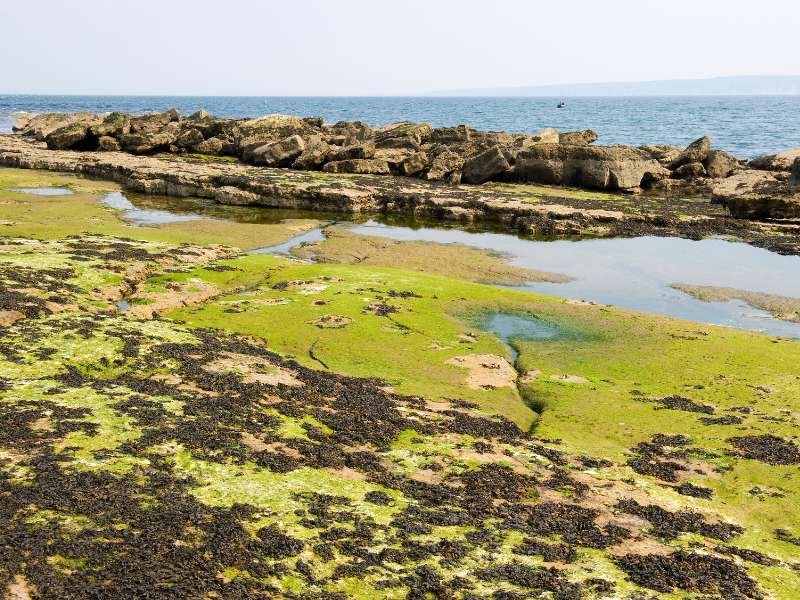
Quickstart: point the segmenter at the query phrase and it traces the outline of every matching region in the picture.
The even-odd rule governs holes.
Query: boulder
[[[191,121],[204,121],[212,117],[211,116],[210,113],[203,109],[199,109],[190,115],[188,118]]]
[[[418,124],[407,122],[390,125],[375,129],[375,143],[378,148],[383,148],[406,149],[418,150],[423,142],[427,141],[431,137],[432,127],[426,124]]]
[[[115,138],[110,136],[102,136],[98,138],[97,149],[100,151],[121,151],[121,145],[119,141]]]
[[[774,154],[759,157],[752,160],[748,163],[749,167],[754,169],[772,171],[790,171],[796,159],[800,157],[800,148],[790,149]]]
[[[330,127],[330,133],[336,136],[343,136],[345,140],[366,140],[372,137],[373,133],[370,127],[365,123],[358,121],[340,121]]]
[[[191,149],[196,153],[214,156],[224,154],[224,150],[227,143],[221,139],[216,137],[212,137],[197,144]]]
[[[558,142],[562,144],[579,145],[589,145],[595,142],[598,138],[598,134],[592,130],[585,130],[581,131],[559,133]]]
[[[292,165],[292,169],[305,170],[318,170],[322,168],[332,151],[332,147],[328,143],[320,141],[316,143],[308,145],[304,151],[299,156]]]
[[[538,144],[520,153],[517,157],[514,174],[516,180],[561,185],[575,185],[600,189],[621,190],[633,190],[668,176],[669,172],[642,150],[624,146],[585,146],[558,144]]]
[[[23,122],[24,126],[21,129],[15,128],[14,131],[26,136],[31,136],[40,141],[44,141],[47,136],[51,133],[70,124],[87,120],[96,122],[97,117],[90,113],[47,113],[33,116]]]
[[[638,147],[652,158],[658,161],[663,167],[668,168],[670,164],[678,158],[683,151],[683,149],[679,147],[670,145],[643,145]]]
[[[537,142],[548,143],[560,143],[560,135],[557,129],[553,128],[545,128],[540,132],[533,135],[533,139]]]
[[[678,179],[693,179],[706,176],[707,174],[706,170],[703,164],[699,162],[691,162],[682,165],[673,171],[672,177]]]
[[[458,172],[460,177],[461,170],[464,164],[464,159],[458,154],[446,149],[434,155],[427,170],[422,176],[423,179],[434,181],[448,180],[453,173]]]
[[[481,184],[509,170],[510,166],[500,146],[496,145],[466,161],[463,166],[462,171],[461,180],[467,183],[476,184]]]
[[[130,133],[131,119],[129,115],[119,112],[113,112],[105,117],[101,123],[92,127],[92,132],[96,137],[110,136],[119,138]]]
[[[306,147],[303,138],[298,135],[293,135],[279,141],[267,144],[252,151],[251,155],[253,164],[271,167],[288,167],[302,154]]]
[[[77,121],[56,130],[47,135],[45,139],[48,149],[54,150],[75,149],[85,150],[92,149],[96,147],[97,138],[90,131],[91,126],[100,120],[98,118],[94,123],[90,120]]]
[[[150,134],[163,131],[169,125],[173,123],[177,124],[180,119],[180,115],[175,109],[171,109],[162,113],[153,113],[135,117],[130,119],[130,133],[135,134]]]
[[[685,164],[696,162],[701,163],[707,159],[711,146],[710,139],[705,136],[693,142],[682,151],[679,156],[670,163],[669,168],[674,170]]]
[[[408,176],[416,175],[422,172],[428,165],[428,155],[424,152],[417,152],[404,159],[400,164],[400,170],[403,175]]]
[[[330,159],[332,161],[345,161],[359,159],[370,159],[374,157],[376,152],[376,148],[374,144],[370,142],[362,143],[346,146],[334,152]]]
[[[367,174],[390,174],[391,170],[387,161],[378,159],[353,159],[326,163],[322,170],[329,173],[344,173]]]
[[[473,130],[468,125],[461,125],[453,127],[435,128],[431,131],[430,138],[432,142],[444,144],[462,144],[470,142]]]
[[[706,161],[703,163],[709,177],[716,178],[725,178],[729,176],[736,170],[740,168],[740,164],[736,157],[728,153],[721,150],[710,150]]]
[[[302,119],[305,124],[312,128],[317,129],[321,129],[324,125],[324,117],[303,117]]]
[[[800,192],[800,156],[794,160],[794,162],[791,171],[789,184],[790,190]]]
[[[190,128],[181,132],[174,144],[180,148],[188,148],[196,146],[204,141],[202,133],[198,129]]]
[[[169,122],[159,130],[134,132],[134,124],[132,119],[131,128],[131,133],[122,136],[121,141],[123,149],[134,154],[146,154],[162,150],[167,148],[177,140],[180,130],[177,122]],[[150,123],[144,127],[151,127]]]

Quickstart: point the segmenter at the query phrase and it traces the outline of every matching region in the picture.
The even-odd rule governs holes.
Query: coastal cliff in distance
[[[800,75],[796,76],[735,76],[698,79],[660,80],[653,81],[590,83],[468,89],[433,92],[437,96],[546,96],[563,97],[586,96],[701,96],[732,95],[800,95]]]

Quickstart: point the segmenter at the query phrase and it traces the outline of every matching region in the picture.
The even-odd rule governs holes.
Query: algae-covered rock
[[[793,148],[769,155],[758,157],[751,160],[748,164],[749,167],[754,169],[772,171],[790,171],[795,160],[800,157],[800,148]]]
[[[483,183],[509,170],[510,165],[499,145],[495,145],[484,152],[466,161],[463,166],[461,179],[466,183],[477,184]]]
[[[672,161],[669,168],[673,170],[689,163],[701,163],[708,158],[708,154],[711,148],[711,143],[709,137],[705,136],[693,142],[682,151],[680,155]]]
[[[379,159],[351,159],[329,162],[323,167],[323,171],[330,173],[377,174],[390,174],[391,170],[387,161]]]

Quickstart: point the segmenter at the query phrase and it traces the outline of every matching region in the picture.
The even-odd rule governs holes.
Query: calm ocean
[[[480,130],[535,132],[545,127],[555,127],[563,131],[591,128],[600,133],[600,144],[638,144],[659,143],[685,145],[703,134],[709,135],[715,147],[727,150],[744,159],[793,147],[800,147],[800,96],[606,97],[566,98],[567,108],[556,109],[559,98],[391,97],[203,97],[109,96],[44,96],[0,95],[0,132],[10,131],[14,112],[85,111],[101,113],[113,111],[135,112],[160,111],[173,107],[186,114],[203,107],[214,115],[236,117],[253,117],[271,113],[323,116],[329,122],[358,119],[374,125],[405,120],[431,123],[437,127],[466,123]]]

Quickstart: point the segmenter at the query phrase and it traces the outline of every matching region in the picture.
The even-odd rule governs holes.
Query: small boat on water
[[[561,109],[566,107],[566,102],[562,100],[557,106],[557,108]]]

